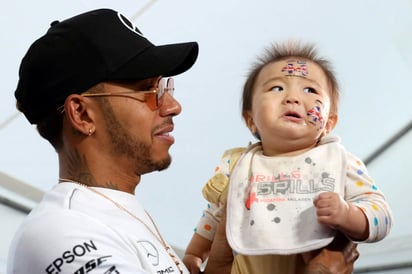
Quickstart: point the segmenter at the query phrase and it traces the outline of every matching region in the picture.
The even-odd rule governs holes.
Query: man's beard
[[[119,123],[110,106],[107,102],[102,102],[102,108],[104,112],[104,117],[109,137],[112,144],[112,153],[118,156],[125,156],[131,161],[135,162],[135,170],[138,175],[140,175],[157,170],[159,171],[168,168],[171,162],[171,158],[169,154],[165,159],[155,160],[153,159],[150,145],[136,139]]]

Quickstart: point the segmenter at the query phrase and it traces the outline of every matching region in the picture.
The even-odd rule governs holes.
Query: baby
[[[248,129],[260,141],[245,148],[237,148],[225,151],[213,177],[209,180],[203,190],[203,194],[209,203],[182,260],[192,273],[198,273],[202,263],[207,259],[216,227],[226,209],[226,233],[228,241],[235,255],[232,273],[298,273],[302,266],[310,257],[311,252],[327,246],[335,237],[337,231],[356,242],[376,242],[387,236],[392,225],[392,214],[383,194],[369,176],[364,164],[342,146],[338,137],[330,135],[338,120],[338,84],[328,62],[318,56],[313,46],[289,42],[272,46],[258,61],[252,69],[243,89],[242,114]]]

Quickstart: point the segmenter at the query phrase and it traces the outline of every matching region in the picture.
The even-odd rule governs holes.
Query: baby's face
[[[337,118],[329,117],[330,105],[330,96],[327,78],[325,74],[317,64],[307,60],[300,60],[296,58],[278,61],[266,65],[259,74],[254,84],[252,103],[252,110],[248,114],[246,120],[251,131],[260,135],[262,141],[265,154],[291,153],[311,148],[315,145],[322,134],[326,134],[334,127]]]

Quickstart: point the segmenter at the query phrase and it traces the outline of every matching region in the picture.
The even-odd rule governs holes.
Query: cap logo
[[[118,12],[117,15],[123,25],[130,30],[138,35],[143,37],[143,35],[135,25],[127,18]]]

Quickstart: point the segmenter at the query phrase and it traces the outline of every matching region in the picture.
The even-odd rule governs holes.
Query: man
[[[126,18],[117,12],[109,9],[101,9],[82,14],[60,22],[53,22],[47,33],[32,44],[21,63],[18,84],[15,94],[18,109],[22,111],[31,124],[36,124],[40,135],[49,141],[59,156],[59,182],[44,197],[36,209],[32,211],[16,234],[10,248],[7,273],[103,273],[107,274],[166,273],[189,273],[181,261],[162,236],[150,216],[139,203],[133,194],[142,174],[167,168],[171,160],[168,150],[173,143],[173,117],[181,113],[181,106],[173,97],[173,79],[163,78],[183,73],[193,65],[198,56],[198,45],[194,42],[155,46]],[[223,249],[213,248],[206,273],[219,273],[230,269],[231,254],[227,246]],[[216,245],[227,243],[221,228],[217,236]]]
[[[173,79],[162,78],[179,74],[189,69],[197,59],[198,45],[194,42],[155,46],[126,18],[114,10],[102,9],[85,13],[61,22],[53,22],[45,35],[33,43],[21,63],[18,86],[15,93],[18,107],[32,124],[36,124],[40,134],[52,144],[58,154],[60,182],[47,194],[37,208],[32,212],[16,235],[11,247],[7,273],[186,273],[183,264],[161,235],[153,221],[133,195],[142,174],[167,168],[171,160],[168,150],[173,143],[173,117],[181,112],[181,106],[173,97]]]

